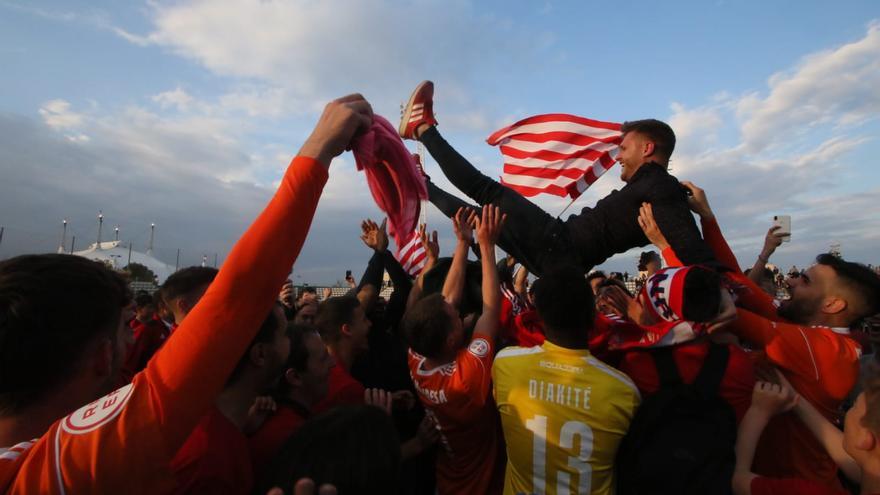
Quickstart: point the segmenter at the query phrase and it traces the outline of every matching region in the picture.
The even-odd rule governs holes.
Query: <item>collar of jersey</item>
[[[579,356],[587,356],[591,355],[588,349],[572,349],[564,347],[554,344],[546,339],[542,346],[546,351],[550,352],[561,353]]]

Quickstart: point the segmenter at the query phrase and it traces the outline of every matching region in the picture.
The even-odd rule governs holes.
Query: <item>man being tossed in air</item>
[[[667,124],[653,119],[626,122],[621,129],[623,136],[617,160],[621,167],[621,179],[628,184],[619,191],[614,191],[591,208],[587,208],[563,221],[552,216],[511,189],[482,174],[446,142],[438,132],[433,112],[433,83],[425,80],[414,91],[404,112],[399,131],[402,138],[421,141],[438,163],[446,176],[455,186],[479,204],[499,206],[510,218],[499,238],[499,246],[539,277],[552,265],[571,265],[585,273],[611,256],[649,243],[637,222],[642,202],[652,203],[657,222],[680,258],[688,265],[713,262],[712,253],[703,241],[688,207],[685,193],[678,180],[667,172],[670,157],[675,147],[675,134]],[[454,203],[435,187],[429,187],[431,201],[449,217],[457,209],[449,206]]]

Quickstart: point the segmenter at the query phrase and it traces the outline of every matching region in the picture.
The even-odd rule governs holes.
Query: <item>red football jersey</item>
[[[434,369],[425,369],[425,358],[410,349],[408,358],[411,375],[422,404],[435,418],[441,433],[441,447],[437,462],[437,486],[440,494],[489,493],[500,493],[503,488],[503,472],[505,461],[499,417],[491,393],[491,371],[494,354],[494,345],[480,335],[475,335],[468,347],[459,351],[455,361]]]
[[[172,459],[204,415],[213,407],[213,402],[274,304],[280,287],[302,247],[327,176],[326,166],[310,158],[297,156],[288,169],[277,192],[265,209],[235,245],[219,273],[202,298],[143,371],[135,376],[131,383],[77,410],[56,422],[28,448],[14,448],[0,454],[0,492],[17,494],[52,493],[147,494],[166,493],[174,489],[175,481],[169,467]]]
[[[247,440],[240,430],[232,423],[215,407],[204,416],[171,462],[171,467],[178,485],[173,493],[179,494],[200,493],[249,493],[253,487],[253,476]]]

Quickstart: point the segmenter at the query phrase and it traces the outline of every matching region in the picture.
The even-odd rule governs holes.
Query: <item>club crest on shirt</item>
[[[484,339],[476,339],[471,342],[468,348],[469,352],[479,358],[482,358],[488,355],[489,350],[489,346],[488,342]]]
[[[133,389],[133,384],[128,384],[93,402],[82,407],[63,419],[61,425],[64,431],[73,434],[83,434],[94,430],[114,419],[120,413],[131,396]]]

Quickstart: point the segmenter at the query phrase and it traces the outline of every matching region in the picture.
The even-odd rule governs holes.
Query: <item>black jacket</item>
[[[714,259],[711,251],[702,238],[693,216],[687,204],[687,197],[681,184],[660,165],[655,163],[648,163],[639,168],[627,185],[620,190],[615,190],[596,203],[595,207],[583,209],[580,214],[570,216],[566,222],[569,237],[576,248],[581,250],[580,254],[585,265],[597,266],[614,254],[623,252],[634,247],[647,245],[649,242],[638,224],[639,210],[643,202],[651,203],[654,216],[658,226],[681,261],[686,264],[713,263]]]

